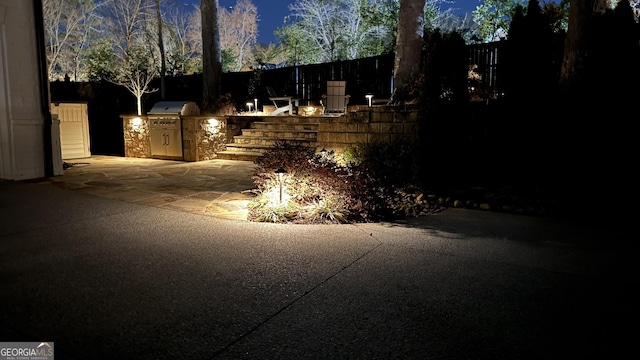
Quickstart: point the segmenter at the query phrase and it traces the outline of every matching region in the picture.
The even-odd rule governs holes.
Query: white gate
[[[51,103],[51,113],[57,115],[60,122],[60,137],[62,160],[72,159],[85,158],[91,157],[87,105],[86,103]]]

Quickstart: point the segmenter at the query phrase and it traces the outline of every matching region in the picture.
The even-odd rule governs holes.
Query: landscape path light
[[[374,96],[373,94],[368,94],[365,96],[368,100],[368,106],[371,107],[372,105],[372,100]]]
[[[278,176],[279,182],[279,202],[282,203],[283,189],[283,177],[284,175],[287,171],[286,170],[282,168],[278,168],[275,172]]]

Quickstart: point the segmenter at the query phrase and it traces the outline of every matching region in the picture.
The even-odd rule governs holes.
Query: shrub
[[[416,193],[416,198],[420,192],[415,184],[418,184],[418,170],[416,166],[417,145],[405,142],[374,142],[364,144],[358,144],[347,149],[340,155],[354,175],[354,182],[351,194],[363,205],[359,211],[360,218],[367,221],[391,220],[404,217],[405,213],[397,209],[412,208],[413,204],[402,204],[402,202],[407,201],[408,197],[398,197],[397,193]]]
[[[259,194],[249,205],[249,220],[256,221],[321,223],[342,223],[351,221],[349,209],[353,201],[349,195],[348,188],[351,175],[346,167],[338,165],[334,158],[333,153],[325,154],[316,154],[315,148],[289,142],[279,139],[269,151],[255,161],[258,166],[255,174],[252,178]],[[275,171],[281,168],[286,171],[283,177],[284,194],[282,199],[274,195],[274,189],[280,187],[280,180]],[[282,203],[286,203],[283,209]]]
[[[296,218],[297,212],[297,206],[293,201],[289,200],[279,203],[275,203],[273,200],[273,196],[267,192],[264,192],[255,197],[248,205],[248,209],[251,216],[249,220],[259,222],[268,222],[279,223],[288,222]]]
[[[328,194],[325,198],[321,199],[313,200],[305,206],[301,213],[301,217],[312,223],[345,223],[349,218],[350,212],[344,198],[339,195],[341,194]]]
[[[258,167],[253,177],[257,195],[249,205],[248,220],[268,222],[317,223],[348,223],[387,220],[424,214],[429,205],[419,188],[413,185],[416,173],[414,163],[415,150],[412,146],[398,143],[376,143],[354,146],[337,155],[332,152],[317,154],[314,148],[281,140],[262,156],[255,161]],[[283,175],[283,195],[279,192],[280,180],[275,171],[281,168],[287,172]]]

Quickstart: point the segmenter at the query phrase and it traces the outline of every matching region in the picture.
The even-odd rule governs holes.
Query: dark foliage
[[[415,147],[420,156],[416,157],[417,169],[422,187],[431,191],[440,191],[451,186],[458,186],[459,181],[468,180],[463,172],[468,171],[469,154],[473,154],[470,141],[471,127],[471,112],[467,78],[469,69],[468,50],[459,34],[455,33],[442,34],[437,29],[427,37],[425,55],[424,80],[420,94],[419,105],[421,115],[419,124],[420,142]]]
[[[425,37],[424,84],[424,95],[422,99],[427,102],[427,106],[431,106],[434,102],[445,101],[451,101],[461,106],[469,101],[469,94],[467,88],[467,76],[469,68],[468,51],[463,38],[456,32],[442,34],[438,28]]]
[[[396,203],[396,193],[401,192],[420,192],[415,185],[419,184],[417,164],[417,145],[404,142],[373,142],[366,144],[361,144],[353,149],[355,162],[348,164],[354,175],[355,180],[351,190],[353,195],[362,204],[361,215],[362,219],[377,220],[387,220],[403,216],[396,211],[401,205]]]
[[[283,179],[290,191],[291,199],[289,209],[285,209],[290,215],[280,217],[264,216],[265,212],[270,211],[271,204],[263,202],[259,196],[250,209],[248,220],[262,221],[266,218],[276,221],[307,222],[345,222],[354,220],[349,211],[357,206],[349,190],[352,176],[346,168],[339,166],[333,158],[333,154],[316,154],[315,148],[302,145],[297,143],[278,140],[271,149],[254,161],[258,166],[253,179],[258,195],[263,194],[281,181],[276,171],[281,169],[285,171]],[[317,209],[331,202],[329,213]]]
[[[526,103],[531,104],[531,100],[545,93],[552,93],[558,80],[557,76],[560,64],[556,62],[554,57],[555,41],[549,17],[543,15],[537,0],[531,0],[528,4],[526,15],[523,15],[524,9],[518,5],[509,30],[507,46],[502,56],[504,87],[508,98],[517,104]]]
[[[360,222],[390,220],[425,213],[429,205],[419,187],[415,186],[417,178],[414,146],[400,143],[375,143],[356,146],[338,155],[332,152],[326,153],[316,153],[315,148],[284,141],[278,141],[273,148],[256,160],[258,168],[253,178],[256,189],[257,196],[249,207],[249,220],[256,221],[290,222],[297,223],[321,223]],[[276,170],[281,168],[286,171],[284,178],[292,199],[277,209],[262,196],[279,182]]]

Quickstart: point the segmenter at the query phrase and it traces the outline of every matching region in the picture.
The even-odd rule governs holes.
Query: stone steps
[[[303,141],[308,140],[315,141],[317,138],[317,130],[272,130],[250,129],[244,129],[241,136],[234,136],[234,142],[239,143],[252,143],[252,140],[262,140],[283,139],[287,139],[295,141]],[[256,143],[265,143],[261,141]]]
[[[229,160],[250,161],[252,162],[263,154],[262,152],[249,151],[241,150],[226,150],[218,152],[218,158],[220,159]]]
[[[317,136],[319,125],[317,122],[310,122],[311,118],[307,117],[293,116],[288,116],[284,117],[275,117],[271,118],[267,117],[260,121],[252,122],[249,129],[242,129],[242,135],[234,136],[233,143],[226,144],[224,151],[218,152],[218,158],[222,159],[235,160],[253,161],[269,149],[279,140],[283,140],[300,144],[307,146],[315,146],[317,141]]]
[[[301,131],[308,130],[313,130],[317,131],[318,127],[318,123],[296,122],[280,122],[265,121],[261,122],[254,122],[251,129],[244,129],[247,130],[297,130]]]

